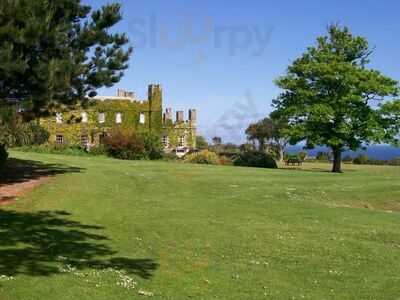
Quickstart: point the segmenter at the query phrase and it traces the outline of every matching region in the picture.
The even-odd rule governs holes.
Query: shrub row
[[[240,153],[235,156],[231,158],[224,156],[220,156],[216,153],[208,150],[204,150],[200,152],[187,155],[184,160],[185,162],[201,164],[224,165],[230,165],[250,167],[265,168],[277,168],[277,163],[272,157],[272,156],[264,152],[254,151],[249,151]]]
[[[105,138],[104,143],[105,152],[110,156],[115,158],[127,160],[132,160],[147,159],[154,160],[162,158],[163,151],[163,147],[161,142],[158,136],[149,134],[143,135],[138,134],[132,130],[124,129],[120,129],[112,132]]]
[[[368,156],[362,154],[353,159],[353,164],[364,165],[387,165],[400,166],[400,157],[389,160],[380,160],[368,158]]]
[[[260,168],[271,168],[275,169],[277,168],[277,164],[276,162],[271,155],[264,152],[256,151],[247,151],[249,152],[244,152],[240,153],[236,159],[234,161],[234,165],[239,166],[253,167]]]
[[[18,151],[31,152],[51,154],[60,154],[78,156],[105,155],[104,147],[92,148],[89,153],[83,146],[73,145],[63,145],[53,144],[45,143],[47,144],[18,147],[17,149]]]
[[[184,161],[190,163],[204,164],[219,165],[232,165],[233,163],[231,159],[227,157],[222,155],[218,155],[218,154],[212,151],[206,150],[204,150],[198,153],[192,153],[185,156]]]

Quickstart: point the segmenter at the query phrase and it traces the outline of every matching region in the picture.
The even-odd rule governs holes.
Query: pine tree
[[[0,6],[0,104],[9,98],[15,98],[22,99],[28,103],[36,116],[54,106],[63,105],[72,105],[79,101],[85,102],[86,96],[95,96],[98,88],[111,86],[119,81],[123,75],[123,70],[128,67],[127,63],[132,52],[132,48],[127,47],[128,39],[125,34],[110,33],[110,29],[122,19],[120,4],[109,4],[98,10],[92,10],[90,6],[81,4],[81,0],[1,0]]]

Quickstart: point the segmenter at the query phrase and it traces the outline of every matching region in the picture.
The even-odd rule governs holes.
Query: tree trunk
[[[259,151],[262,152],[263,152],[265,148],[265,144],[263,139],[260,139],[259,142]]]
[[[284,147],[280,145],[278,145],[279,149],[279,161],[282,162],[283,162],[284,158]]]
[[[332,172],[337,173],[342,173],[341,166],[342,157],[341,159],[342,151],[340,148],[334,148],[333,151],[333,165]]]

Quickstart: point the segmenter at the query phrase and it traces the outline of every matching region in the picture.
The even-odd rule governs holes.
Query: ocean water
[[[389,160],[395,158],[400,157],[400,149],[392,146],[386,145],[374,145],[369,147],[365,150],[360,150],[355,152],[353,151],[348,151],[344,152],[343,157],[348,155],[354,158],[360,154],[366,154],[369,158],[381,160]],[[318,152],[323,151],[328,153],[331,149],[324,147],[316,147],[315,149],[309,150],[304,150],[311,156],[316,156]],[[294,146],[288,146],[285,150],[289,153],[296,153],[303,150],[303,145],[296,145]]]

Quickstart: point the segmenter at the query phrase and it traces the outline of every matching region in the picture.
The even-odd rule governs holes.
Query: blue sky
[[[299,1],[291,0],[270,1],[266,0],[230,1],[217,0],[122,0],[124,19],[114,30],[126,32],[136,50],[123,80],[112,88],[99,90],[100,95],[114,95],[117,87],[135,91],[139,98],[145,98],[148,83],[162,83],[164,91],[164,106],[186,110],[195,107],[198,111],[200,132],[208,137],[216,135],[222,136],[225,142],[242,142],[244,138],[243,130],[249,122],[265,116],[271,111],[271,100],[280,92],[274,85],[273,80],[284,73],[286,68],[291,61],[303,53],[308,46],[313,44],[317,36],[325,33],[327,25],[334,22],[349,26],[354,34],[365,36],[375,49],[370,67],[376,68],[395,79],[400,81],[400,22],[397,15],[400,10],[400,1],[392,0],[338,0],[334,1],[308,0]],[[102,0],[82,0],[95,8],[111,1]]]

